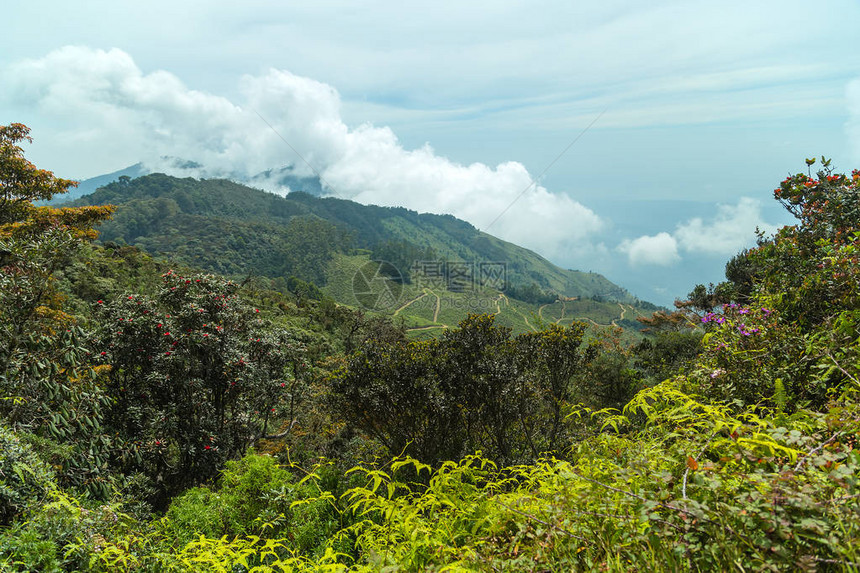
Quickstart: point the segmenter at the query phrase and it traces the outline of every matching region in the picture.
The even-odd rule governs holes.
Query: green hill
[[[254,274],[269,278],[275,288],[295,291],[298,285],[311,282],[340,303],[402,317],[409,327],[429,332],[457,323],[469,312],[490,312],[517,331],[530,330],[542,321],[564,323],[577,316],[598,324],[614,324],[654,309],[599,274],[562,269],[531,251],[482,232],[468,223],[449,215],[420,214],[406,209],[363,205],[350,201],[295,192],[283,197],[225,180],[177,179],[158,173],[134,179],[125,177],[75,201],[77,205],[117,204],[115,216],[100,227],[102,241],[137,246],[153,254],[167,256],[180,263],[231,276]]]

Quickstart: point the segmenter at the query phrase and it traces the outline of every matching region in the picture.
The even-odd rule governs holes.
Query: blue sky
[[[665,304],[689,291],[696,282],[720,281],[724,262],[740,248],[753,244],[755,226],[770,230],[789,221],[771,197],[774,186],[790,172],[802,171],[804,157],[826,154],[844,171],[860,165],[860,42],[853,30],[860,17],[860,3],[847,1],[799,2],[509,2],[222,2],[58,2],[13,0],[4,6],[5,31],[0,46],[0,122],[20,121],[34,128],[30,159],[66,177],[87,178],[143,160],[156,169],[163,154],[195,159],[205,166],[199,175],[243,177],[283,165],[307,168],[256,114],[262,115],[327,181],[333,194],[357,200],[455,214],[484,229],[510,204],[514,205],[488,231],[536,250],[562,266],[602,272],[642,298]],[[600,118],[554,164],[548,166],[596,118]]]

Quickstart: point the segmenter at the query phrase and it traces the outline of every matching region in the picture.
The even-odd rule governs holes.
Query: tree
[[[271,436],[278,420],[283,422],[285,436],[296,423],[306,387],[305,347],[296,335],[282,329],[266,327],[257,310],[245,304],[239,296],[239,284],[209,275],[182,276],[170,271],[162,275],[163,286],[155,298],[130,293],[110,302],[99,301],[101,328],[92,345],[100,361],[111,365],[106,389],[114,399],[105,421],[122,442],[113,461],[124,473],[143,472],[162,486],[157,505],[182,489],[212,477],[226,461],[240,456],[258,439]]]
[[[860,171],[854,170],[850,176],[833,172],[829,160],[822,158],[822,168],[815,177],[801,173],[786,178],[774,192],[774,196],[798,221],[797,225],[783,227],[771,240],[761,240],[759,246],[747,254],[748,264],[756,270],[756,288],[761,295],[774,299],[771,304],[783,313],[786,319],[796,320],[806,329],[813,329],[841,310],[858,307],[860,300],[857,287],[858,269],[856,252],[860,227]],[[808,160],[810,167],[815,160]]]
[[[582,349],[586,326],[583,322],[573,322],[566,329],[556,324],[550,324],[543,331],[524,333],[514,339],[521,377],[520,420],[530,447],[535,458],[540,453],[560,450],[570,437],[563,433],[563,424],[567,409],[574,403],[577,389],[583,395],[597,389],[592,379],[583,379],[583,373],[591,371],[590,366],[597,354],[597,345],[591,344]],[[530,388],[530,400],[526,400],[526,388]]]
[[[54,286],[54,273],[65,265],[71,255],[82,242],[97,236],[92,226],[110,215],[112,207],[57,208],[34,205],[34,201],[46,200],[69,189],[75,182],[55,177],[51,172],[37,168],[25,158],[20,142],[31,141],[28,128],[20,123],[0,127],[0,284],[0,395],[0,409],[13,428],[28,430],[72,445],[72,453],[62,461],[61,479],[85,486],[94,495],[106,495],[107,489],[103,477],[105,441],[99,430],[102,408],[107,400],[97,385],[97,372],[90,370],[83,344],[83,332],[75,319],[63,310],[62,298]]]
[[[492,315],[472,315],[438,339],[419,342],[368,340],[331,379],[331,404],[336,412],[355,427],[376,439],[395,455],[404,451],[430,464],[456,459],[479,450],[501,464],[522,463],[543,453],[562,450],[569,438],[564,428],[569,405],[587,364],[595,354],[592,347],[583,348],[584,324],[575,323],[567,329],[553,324],[547,330],[512,338],[510,329],[496,325]]]
[[[60,302],[52,288],[52,274],[66,259],[82,240],[91,239],[97,235],[92,226],[110,215],[112,208],[108,206],[58,209],[50,207],[36,207],[32,201],[46,200],[76,185],[74,181],[57,178],[49,171],[38,169],[24,157],[23,149],[17,143],[31,140],[27,126],[14,124],[0,127],[0,252],[2,256],[2,274],[0,280],[0,364],[10,365],[12,358],[24,342],[25,334],[44,331],[44,327],[53,320],[63,320],[67,318],[60,313]]]

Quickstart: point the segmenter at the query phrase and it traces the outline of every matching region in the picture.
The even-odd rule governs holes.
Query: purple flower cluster
[[[737,328],[740,333],[744,336],[750,336],[758,333],[761,331],[757,328],[747,329],[745,324],[741,322]]]
[[[749,315],[754,309],[748,307],[744,307],[735,303],[732,303],[723,305],[723,312],[728,313],[733,312],[739,315]],[[709,312],[701,318],[701,323],[715,323],[721,325],[725,324],[727,320],[723,314]],[[760,333],[760,328],[748,328],[745,323],[741,323],[736,327],[742,336],[751,336]],[[770,315],[772,311],[766,308],[761,308],[760,311],[766,317]]]

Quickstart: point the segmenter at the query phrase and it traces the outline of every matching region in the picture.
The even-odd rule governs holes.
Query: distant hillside
[[[86,195],[91,194],[99,188],[119,180],[120,177],[125,177],[136,178],[145,175],[146,171],[141,163],[138,163],[117,171],[77,182],[78,186],[70,189],[67,193],[55,196],[49,203],[57,205],[67,203]]]
[[[344,304],[363,304],[348,291],[396,288],[397,295],[419,297],[428,289],[439,295],[461,297],[466,293],[487,298],[485,311],[499,307],[494,300],[503,292],[506,309],[513,298],[528,306],[516,312],[523,317],[561,298],[607,303],[618,316],[620,304],[641,305],[633,295],[598,274],[562,269],[533,252],[480,231],[468,223],[449,215],[420,214],[406,209],[363,205],[350,201],[295,192],[283,197],[225,180],[199,180],[154,174],[130,180],[123,178],[77,200],[76,204],[117,204],[115,217],[101,226],[101,240],[135,245],[151,253],[164,255],[182,263],[232,276],[255,274],[271,278],[275,287],[292,290],[303,282],[318,285]],[[374,263],[363,269],[359,263],[373,260],[388,261],[383,267]],[[465,311],[479,311],[452,299],[448,303],[460,305]],[[439,312],[430,312],[428,318],[438,318]],[[516,319],[528,327],[529,319]],[[392,299],[390,312],[398,307]],[[360,279],[366,283],[345,284]]]
[[[246,180],[240,177],[230,178],[237,181],[241,181],[253,187],[261,186],[265,187],[273,184],[294,191],[305,192],[315,196],[323,196],[323,189],[319,178],[315,176],[307,177],[295,174],[293,167],[288,166],[282,168],[266,170],[253,176]],[[141,163],[137,163],[120,170],[79,181],[77,187],[70,189],[67,193],[56,196],[45,203],[55,205],[61,205],[90,194],[102,187],[117,181],[122,177],[128,177],[132,179],[151,174],[153,172]],[[177,158],[162,158],[166,161],[170,162],[173,169],[181,171],[185,170],[189,171],[188,175],[192,175],[194,170],[200,167],[199,164]]]

